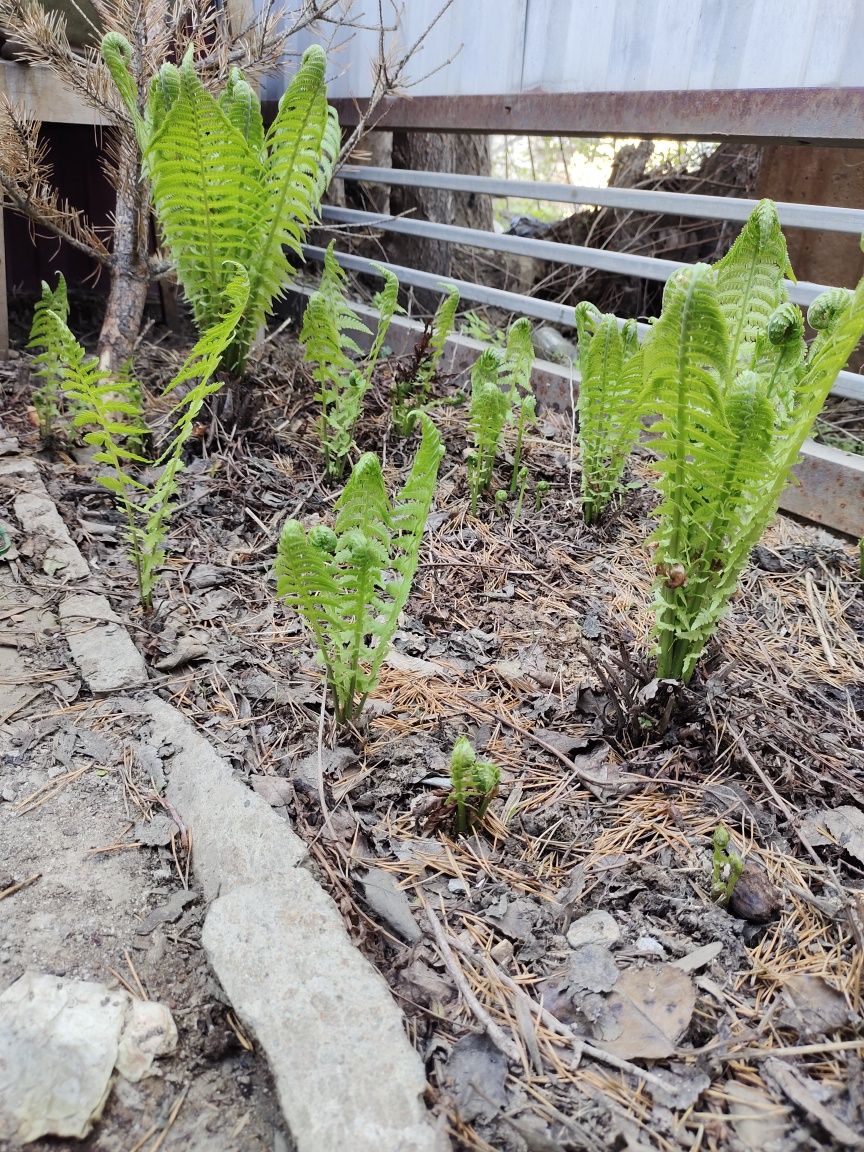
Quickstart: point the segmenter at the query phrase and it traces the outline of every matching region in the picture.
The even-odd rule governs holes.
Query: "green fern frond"
[[[374,454],[364,454],[355,466],[336,507],[336,519],[332,531],[318,526],[307,533],[296,521],[289,521],[282,532],[275,566],[278,596],[302,615],[313,634],[327,672],[338,720],[343,723],[358,715],[375,684],[410,591],[417,564],[423,532],[433,497],[442,450],[439,434],[425,414],[419,418],[423,433],[411,472],[396,500],[391,503],[385,488],[380,463]]]
[[[512,324],[507,333],[501,377],[501,383],[509,391],[513,407],[517,408],[523,396],[531,393],[531,376],[535,354],[533,346],[531,321],[523,317]]]
[[[728,373],[735,373],[740,361],[748,364],[757,336],[765,327],[771,315],[786,297],[782,277],[794,278],[789,262],[786,244],[774,203],[763,199],[756,206],[727,254],[713,266],[717,281],[717,301],[729,334],[729,356]]]
[[[580,382],[577,405],[579,420],[582,510],[586,525],[594,523],[604,511],[619,487],[626,462],[636,440],[643,412],[642,354],[638,346],[635,323],[629,321],[621,328],[613,315],[602,315],[591,303],[583,302],[577,306],[575,314],[579,348]]]
[[[179,69],[179,93],[153,135],[145,154],[157,218],[177,268],[177,275],[194,312],[197,325],[202,331],[214,325],[230,306],[225,291],[237,264],[249,270],[254,256],[256,211],[265,174],[261,160],[198,77],[189,53]]]
[[[219,98],[219,105],[228,119],[256,155],[262,156],[264,141],[264,128],[260,103],[256,94],[237,67],[231,69],[228,83]]]
[[[369,385],[368,363],[358,363],[363,351],[350,333],[355,332],[370,336],[369,330],[351,309],[344,297],[346,276],[336,261],[332,242],[325,255],[324,270],[319,288],[310,298],[305,311],[300,338],[305,350],[305,358],[312,366],[312,376],[318,386],[316,397],[322,405],[320,432],[327,474],[335,478],[342,474],[353,444],[353,432],[361,411],[363,398]]]
[[[218,99],[205,88],[197,74],[190,49],[179,68],[167,62],[150,84],[143,114],[138,110],[139,96],[131,67],[132,50],[123,37],[111,32],[103,40],[102,53],[135,126],[159,224],[201,331],[213,326],[231,307],[226,292],[234,264],[245,268],[250,279],[246,308],[222,359],[233,373],[242,373],[253,338],[293,273],[288,254],[299,257],[307,228],[315,220],[338,153],[340,138],[335,112],[327,106],[324,51],[316,45],[307,50],[265,136],[258,97],[236,68]]]
[[[395,274],[376,263],[375,268],[384,279],[384,286],[373,298],[372,304],[379,314],[379,319],[375,337],[365,363],[364,373],[371,382],[374,371],[390,325],[395,314],[403,311],[398,304],[399,282]]]
[[[392,425],[396,435],[403,438],[409,435],[412,429],[413,412],[425,408],[429,398],[429,385],[437,371],[448,337],[452,331],[459,302],[459,291],[451,284],[439,304],[433,318],[415,345],[413,364],[409,367],[398,368],[394,377],[392,401]]]
[[[456,835],[465,835],[476,825],[481,823],[500,782],[500,769],[493,762],[479,759],[468,737],[460,736],[455,743],[450,757],[450,773],[452,790],[449,798],[456,811]]]
[[[416,380],[422,401],[425,397],[425,389],[437,371],[447,340],[453,329],[460,298],[459,290],[454,285],[449,285],[446,290],[446,294],[439,303],[432,321],[430,336],[425,354],[419,366]]]
[[[41,332],[55,353],[64,395],[74,407],[73,426],[87,429],[83,440],[96,449],[92,461],[106,466],[108,471],[95,479],[113,494],[126,519],[126,533],[137,575],[142,604],[149,609],[159,569],[164,559],[164,543],[182,461],[182,451],[205,400],[221,385],[211,379],[243,313],[248,289],[246,273],[239,270],[225,288],[231,309],[211,330],[205,331],[168,387],[165,394],[195,381],[174,408],[171,441],[155,463],[134,449],[149,435],[141,413],[140,386],[128,373],[118,380],[118,375],[101,370],[96,359],[88,356],[67,327],[65,315],[46,307],[41,314]],[[141,464],[161,469],[152,487],[133,474],[133,469]],[[58,303],[65,303],[65,293],[58,294]]]
[[[62,395],[60,387],[64,361],[64,344],[67,338],[66,324],[69,312],[67,288],[63,275],[59,272],[57,286],[53,289],[43,280],[41,297],[36,305],[27,348],[40,350],[35,358],[41,386],[33,392],[33,404],[39,420],[40,435],[45,442],[53,436],[56,423],[60,415]],[[62,325],[55,323],[58,317]]]
[[[511,405],[508,419],[516,423],[516,434],[509,496],[514,495],[520,482],[521,466],[525,436],[536,419],[536,401],[532,389],[532,372],[535,354],[533,345],[531,321],[526,318],[522,318],[513,323],[507,333],[501,376],[502,386],[508,391]]]
[[[502,390],[500,383],[503,355],[497,348],[488,348],[477,359],[471,371],[471,400],[469,413],[468,430],[472,442],[468,458],[468,482],[471,499],[471,513],[475,516],[480,493],[488,489],[503,429],[511,409],[510,392]]]
[[[658,675],[687,680],[734,591],[750,552],[774,514],[792,468],[835,379],[864,332],[864,279],[853,293],[835,288],[813,303],[808,317],[819,332],[808,351],[803,338],[803,316],[787,297],[782,277],[791,276],[785,245],[772,204],[759,204],[730,252],[713,270],[702,266],[676,273],[667,285],[662,313],[644,343],[644,364],[648,393],[656,400],[660,419],[652,428],[658,464],[661,499],[656,530]]]
[[[152,596],[165,556],[164,547],[180,473],[183,469],[182,452],[193,431],[195,423],[207,398],[222,388],[222,380],[214,380],[214,376],[241,320],[248,298],[249,284],[245,269],[236,269],[224,289],[228,308],[225,315],[203,333],[166,389],[167,395],[194,381],[172,410],[173,425],[169,442],[154,464],[161,470],[141,510],[144,523],[141,540],[140,579],[143,603],[148,607],[152,601]]]
[[[277,114],[267,132],[264,144],[267,160],[262,197],[246,209],[253,208],[254,251],[248,263],[242,260],[250,274],[250,310],[244,325],[245,337],[249,342],[269,311],[272,301],[280,296],[292,273],[286,251],[300,258],[307,228],[316,220],[322,197],[330,181],[341,143],[341,135],[335,111],[327,103],[325,76],[326,55],[319,45],[312,45],[304,52],[299,69],[280,100]]]

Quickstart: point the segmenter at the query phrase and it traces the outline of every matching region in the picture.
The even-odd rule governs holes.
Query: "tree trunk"
[[[148,256],[149,252],[149,201],[145,185],[140,177],[140,158],[133,143],[123,139],[119,144],[110,290],[98,345],[100,368],[113,373],[131,356],[140,331],[149,284]]]
[[[488,139],[483,135],[409,132],[393,132],[392,167],[397,168],[484,175],[490,175],[490,156]],[[388,256],[394,262],[447,276],[493,283],[502,262],[493,254],[418,237],[393,234],[386,237],[385,243]],[[400,187],[393,185],[390,190],[390,209],[393,214],[407,213],[414,218],[492,231],[493,226],[492,202],[489,196],[427,188]],[[434,309],[441,294],[414,289],[414,296],[423,308]]]

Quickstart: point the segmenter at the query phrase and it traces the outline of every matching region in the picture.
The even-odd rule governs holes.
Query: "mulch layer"
[[[45,479],[70,529],[155,670],[156,685],[203,729],[251,786],[281,810],[307,840],[319,875],[342,909],[357,944],[388,980],[428,1071],[430,1108],[445,1119],[456,1149],[533,1152],[556,1149],[811,1149],[864,1144],[864,1001],[864,592],[855,544],[779,516],[757,548],[729,612],[686,692],[651,679],[650,460],[635,460],[624,495],[599,528],[586,529],[579,515],[579,460],[570,423],[544,415],[527,451],[531,480],[521,519],[497,514],[490,498],[470,517],[464,462],[466,409],[447,405],[434,410],[448,449],[412,595],[378,687],[356,727],[336,731],[323,704],[322,675],[302,623],[275,602],[271,569],[280,526],[288,516],[328,522],[337,490],[322,481],[313,392],[286,336],[267,345],[257,361],[253,425],[242,434],[204,424],[183,478],[165,577],[152,618],[139,611],[120,518],[83,455],[67,447],[43,459]],[[446,803],[448,754],[461,733],[501,767],[502,784],[479,831],[457,839]],[[390,434],[387,399],[380,387],[369,395],[357,443],[385,454],[387,480],[396,486],[414,449]],[[722,822],[747,864],[728,910],[712,900],[712,835]],[[166,381],[179,356],[152,344],[141,349],[148,379]],[[552,485],[537,510],[532,486],[538,478]],[[9,388],[26,403],[24,379]]]

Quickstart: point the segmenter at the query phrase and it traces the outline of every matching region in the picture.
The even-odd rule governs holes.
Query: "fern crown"
[[[864,281],[852,292],[831,289],[811,305],[809,316],[819,332],[808,350],[801,311],[789,301],[783,279],[792,275],[775,205],[765,200],[758,205],[727,255],[713,267],[699,265],[676,272],[666,285],[662,312],[644,343],[644,368],[647,394],[656,399],[659,419],[651,429],[658,458],[661,500],[655,534],[657,573],[657,628],[660,644],[659,675],[687,679],[734,591],[747,557],[776,509],[783,486],[830,388],[864,331]]]
[[[325,54],[317,44],[305,50],[299,69],[280,100],[276,118],[265,133],[258,96],[235,68],[218,98],[206,89],[198,76],[190,50],[179,67],[166,62],[151,83],[142,110],[131,67],[131,47],[118,33],[107,33],[102,42],[102,53],[136,130],[159,224],[201,331],[211,327],[231,308],[228,291],[233,265],[242,265],[250,279],[247,304],[226,356],[229,369],[241,372],[251,343],[292,274],[291,259],[299,259],[306,230],[314,222],[341,144],[335,111],[326,103]]]
[[[307,532],[296,520],[288,520],[281,535],[275,567],[278,596],[302,615],[314,637],[335,699],[337,719],[344,722],[359,714],[370,691],[374,688],[416,572],[423,532],[433,497],[443,448],[437,429],[426,414],[418,414],[422,437],[409,476],[394,501],[387,494],[378,457],[370,453],[361,456],[337,502],[334,528],[318,526]]]

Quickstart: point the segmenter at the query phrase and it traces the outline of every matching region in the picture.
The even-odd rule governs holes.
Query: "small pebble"
[[[616,922],[610,914],[602,910],[594,910],[572,923],[567,933],[567,940],[571,947],[578,948],[588,944],[595,944],[612,945],[620,939],[620,930]]]

